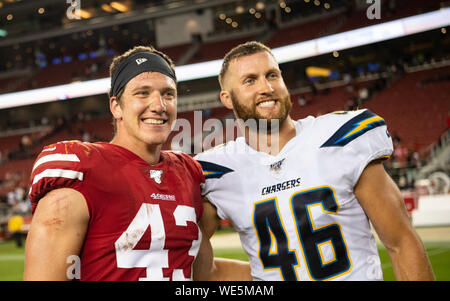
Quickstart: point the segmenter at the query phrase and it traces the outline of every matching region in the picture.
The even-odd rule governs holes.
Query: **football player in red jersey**
[[[240,281],[239,270],[246,278],[249,274],[249,265],[236,261],[219,261],[215,264],[208,260],[194,261],[201,246],[211,249],[208,242],[201,243],[201,232],[198,224],[203,211],[200,186],[204,179],[200,165],[186,154],[161,151],[162,144],[167,140],[177,113],[177,98],[176,79],[173,62],[167,56],[151,47],[138,46],[116,58],[110,68],[111,77],[110,108],[114,118],[115,135],[111,142],[84,143],[77,141],[64,141],[45,147],[37,158],[33,167],[29,196],[32,204],[33,219],[26,243],[24,280],[192,280],[194,267],[199,279],[218,279],[231,275]]]

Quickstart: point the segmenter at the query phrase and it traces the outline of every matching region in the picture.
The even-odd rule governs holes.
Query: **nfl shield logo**
[[[161,182],[161,178],[163,171],[161,170],[150,170],[150,178],[154,179],[154,180],[157,184],[161,184],[162,180]]]
[[[275,174],[279,174],[282,168],[282,165],[285,159],[284,157],[283,159],[274,163],[270,165],[270,171]]]

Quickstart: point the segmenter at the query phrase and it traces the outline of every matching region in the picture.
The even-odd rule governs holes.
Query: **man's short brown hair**
[[[259,42],[255,41],[249,41],[239,45],[230,50],[224,57],[222,65],[219,76],[219,82],[223,90],[224,77],[228,69],[230,62],[235,59],[242,57],[247,56],[261,52],[266,52],[273,56],[271,49],[265,45]]]

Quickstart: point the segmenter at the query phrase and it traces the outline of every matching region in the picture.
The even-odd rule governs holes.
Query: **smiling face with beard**
[[[267,131],[269,132],[278,128],[286,119],[288,117],[292,107],[292,103],[289,95],[278,101],[283,102],[278,112],[274,112],[274,116],[269,118],[260,113],[257,109],[256,105],[245,106],[243,102],[240,102],[234,92],[230,90],[230,95],[233,106],[233,108],[236,118],[241,119],[245,122],[252,119],[256,121],[257,130],[259,129],[260,121],[265,119],[267,122]],[[275,120],[278,122],[271,122]]]
[[[281,72],[275,59],[270,53],[263,51],[253,54],[237,58],[230,62],[226,76],[224,78],[224,89],[221,93],[221,98],[225,105],[234,111],[236,118],[246,121],[252,119],[256,120],[258,126],[260,120],[267,120],[268,131],[273,126],[279,125],[281,127],[288,117],[292,106],[292,104],[289,93],[281,75]],[[271,121],[277,120],[277,122]]]

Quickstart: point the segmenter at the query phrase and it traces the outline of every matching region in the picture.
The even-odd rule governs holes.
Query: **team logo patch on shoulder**
[[[326,147],[343,146],[347,144],[368,131],[375,128],[386,124],[384,119],[368,110],[367,110],[362,113],[356,116],[347,122],[336,131],[321,147]]]
[[[233,170],[224,166],[205,161],[198,160],[202,167],[203,173],[205,177],[205,179],[215,178],[219,178],[228,173],[233,171]]]
[[[154,179],[154,180],[157,184],[161,184],[162,182],[161,178],[163,171],[161,170],[150,170],[150,178]]]

